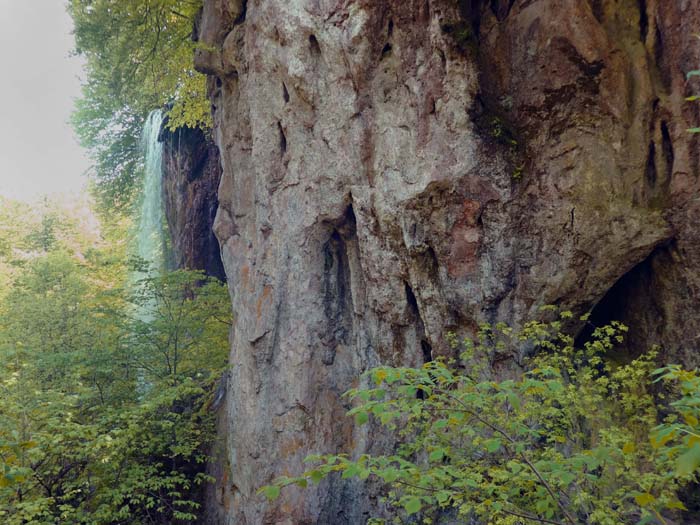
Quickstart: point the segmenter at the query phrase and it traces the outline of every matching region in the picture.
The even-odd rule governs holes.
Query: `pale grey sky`
[[[44,194],[76,192],[85,184],[84,173],[90,165],[83,150],[78,145],[68,122],[73,108],[73,100],[80,95],[81,62],[77,59],[68,57],[73,47],[72,23],[65,9],[65,0],[0,0],[0,67],[3,73],[0,77],[0,194],[13,198],[32,200]]]

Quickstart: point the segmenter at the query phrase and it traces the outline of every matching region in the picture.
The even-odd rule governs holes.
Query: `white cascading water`
[[[142,137],[142,147],[144,155],[144,164],[145,172],[144,176],[143,197],[137,232],[137,252],[139,257],[150,265],[152,275],[156,275],[163,270],[165,245],[163,222],[162,195],[162,163],[163,145],[158,139],[163,120],[162,110],[156,110],[150,114],[144,126]]]
[[[139,288],[139,281],[149,277],[157,277],[164,271],[165,237],[162,201],[162,163],[163,145],[158,139],[163,120],[162,111],[152,111],[145,123],[142,135],[142,150],[144,157],[144,177],[142,191],[142,200],[136,233],[136,251],[139,258],[145,265],[143,270],[134,272],[131,279],[135,286]],[[135,315],[141,322],[148,323],[154,321],[156,304],[153,299],[139,304],[136,308]],[[137,390],[140,396],[146,395],[150,390],[152,386],[141,369],[137,374]]]

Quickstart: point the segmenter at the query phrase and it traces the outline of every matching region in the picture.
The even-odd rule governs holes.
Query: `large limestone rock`
[[[697,362],[700,244],[698,189],[698,142],[684,130],[700,120],[697,110],[683,98],[691,93],[683,74],[700,63],[698,45],[691,35],[700,28],[700,3],[690,0],[247,0],[206,0],[198,31],[197,67],[210,75],[210,89],[223,170],[216,226],[233,302],[232,364],[225,419],[226,459],[210,509],[213,523],[357,524],[381,509],[373,487],[335,479],[303,492],[291,490],[270,505],[254,491],[275,476],[299,472],[307,453],[383,450],[390,442],[374,429],[352,429],[341,394],[358,382],[362,371],[379,363],[417,365],[447,351],[443,336],[446,328],[469,334],[478,322],[501,320],[516,323],[537,315],[539,305],[554,304],[582,313],[595,307],[596,323],[619,317],[633,325],[630,353],[659,342],[671,358]]]

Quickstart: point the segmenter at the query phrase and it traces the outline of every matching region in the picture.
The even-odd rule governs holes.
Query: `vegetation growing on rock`
[[[666,523],[664,516],[686,509],[678,497],[679,488],[696,480],[700,469],[700,381],[697,374],[674,366],[655,370],[657,353],[654,349],[625,365],[614,365],[606,358],[628,329],[619,323],[595,329],[591,339],[579,349],[561,327],[572,315],[564,311],[558,321],[527,323],[521,332],[502,325],[482,326],[475,341],[465,340],[463,346],[451,335],[452,348],[459,351],[459,359],[430,361],[421,368],[378,367],[365,375],[365,385],[346,394],[358,404],[349,413],[359,426],[375,421],[399,436],[393,454],[352,456],[346,454],[308,457],[316,466],[299,477],[283,477],[261,491],[274,500],[284,486],[317,484],[329,475],[380,479],[386,486],[392,518],[372,520],[376,523],[404,523],[407,516],[420,515],[423,523],[439,523],[446,515],[461,521],[503,525],[529,523],[613,525],[621,523]],[[518,352],[527,346],[531,350],[524,373],[514,369],[510,379],[495,378],[492,365],[499,355]],[[665,396],[652,388],[652,373],[665,381],[680,381],[680,397],[674,388],[671,414],[664,417],[659,406]]]

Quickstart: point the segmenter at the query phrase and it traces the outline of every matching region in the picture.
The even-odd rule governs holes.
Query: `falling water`
[[[143,198],[137,232],[137,253],[142,260],[150,265],[152,275],[160,272],[163,268],[164,263],[165,241],[163,222],[162,197],[162,161],[163,145],[158,139],[163,120],[162,111],[156,110],[150,114],[144,126],[142,138],[142,146],[144,154],[144,163],[145,171],[143,191]]]
[[[162,161],[163,145],[158,139],[163,120],[162,112],[158,110],[151,113],[145,123],[142,135],[142,147],[144,163],[144,173],[141,208],[136,233],[136,252],[142,264],[132,275],[132,281],[138,292],[144,278],[159,276],[164,269],[165,237],[162,202]],[[134,313],[141,322],[148,324],[153,322],[157,306],[153,298],[138,303]],[[140,396],[146,395],[153,386],[146,378],[144,373],[141,369],[137,374],[137,390]]]

